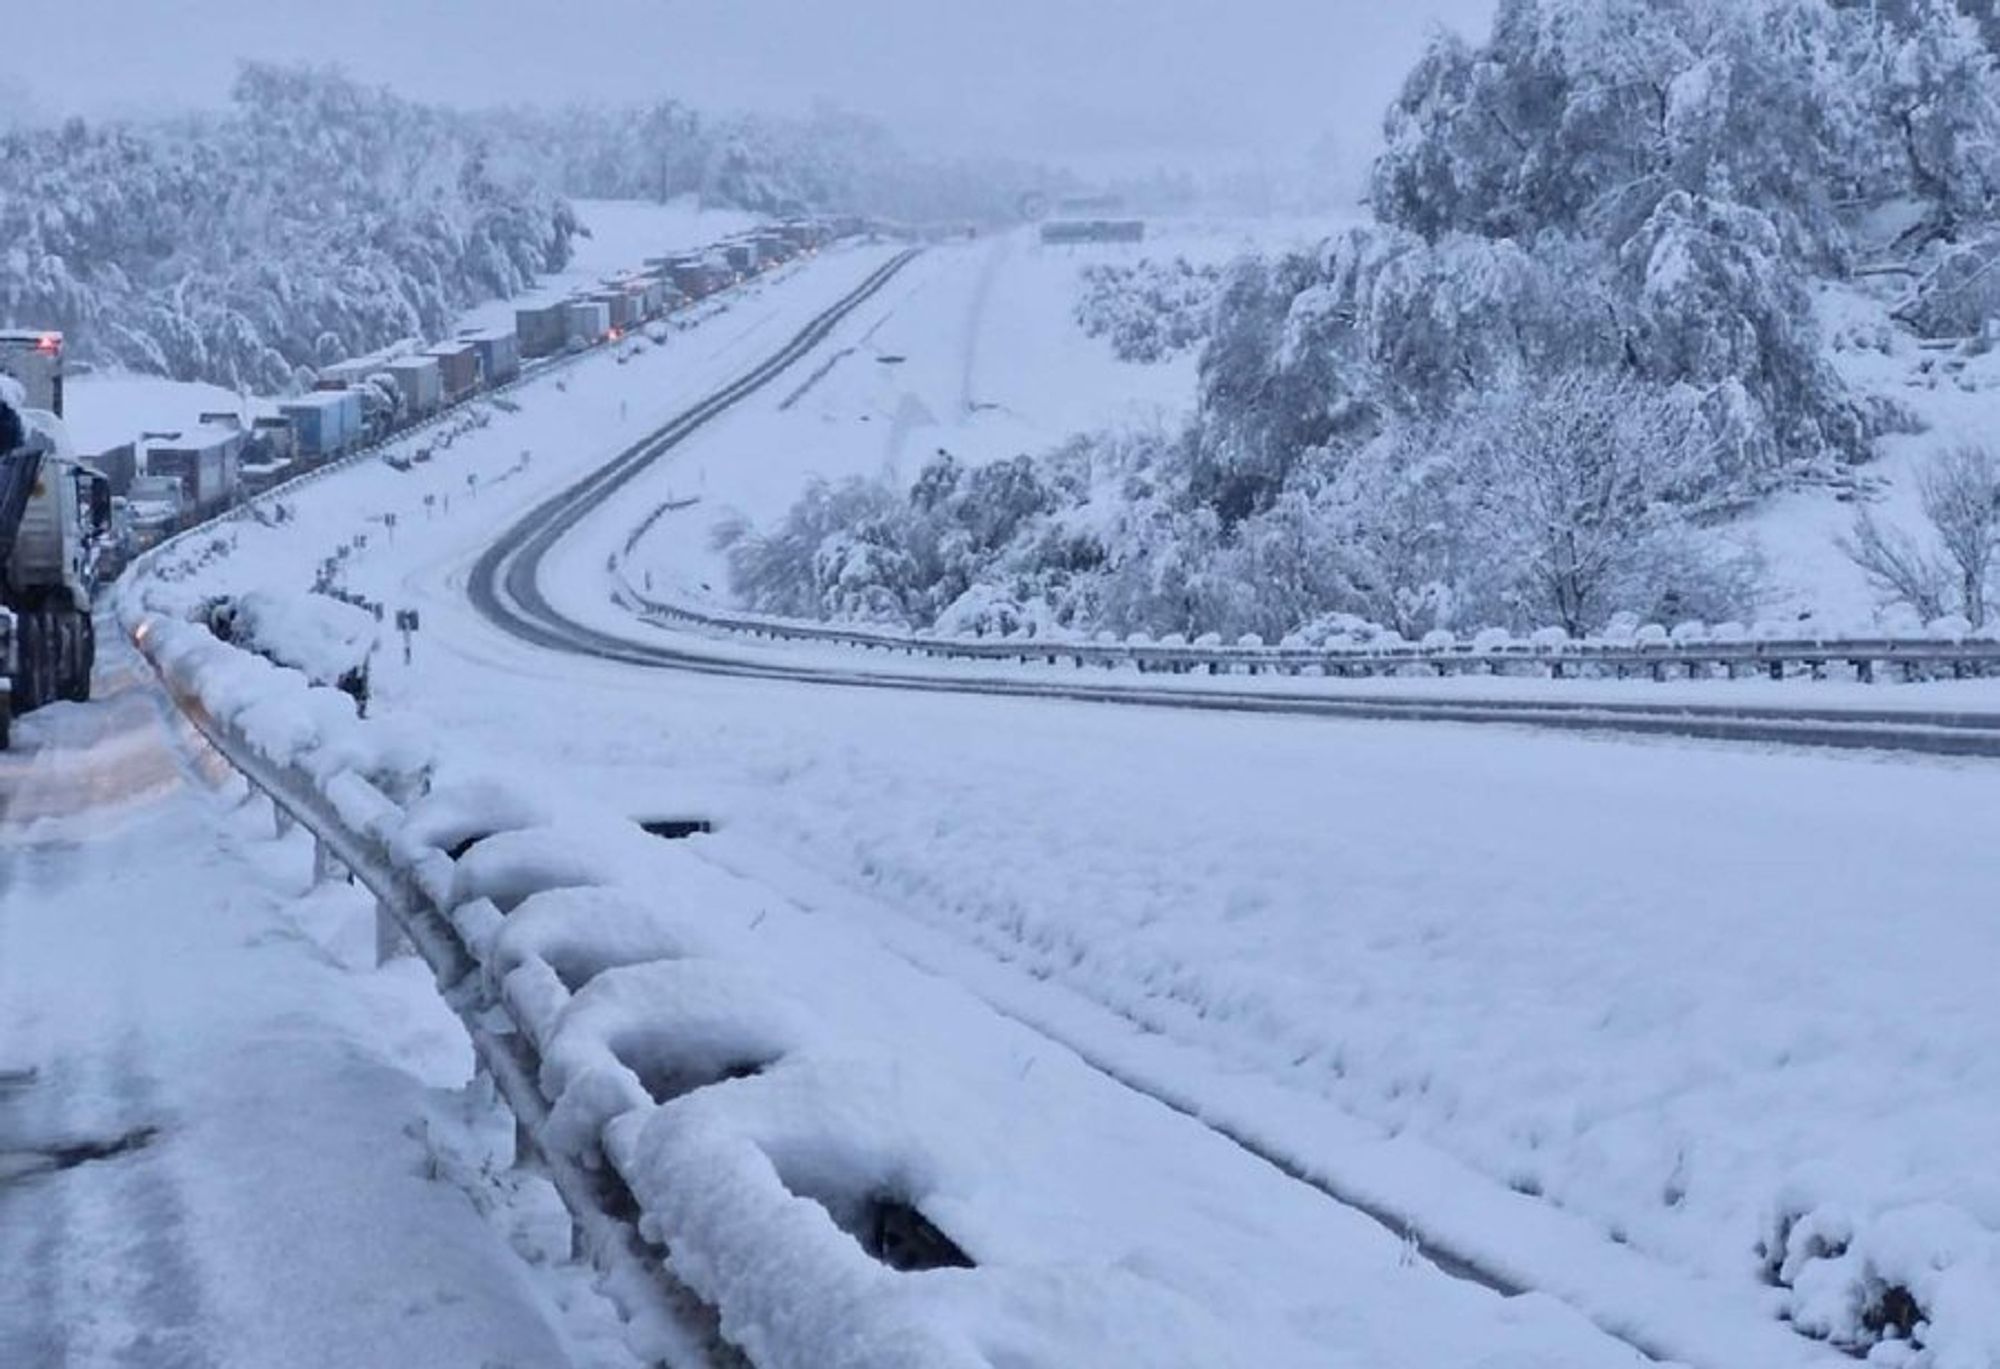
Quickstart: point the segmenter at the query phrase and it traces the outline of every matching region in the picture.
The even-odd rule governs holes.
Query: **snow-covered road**
[[[12,1369],[266,1369],[270,1366],[560,1366],[619,1363],[595,1299],[574,1272],[531,1277],[527,1260],[567,1256],[567,1221],[526,1185],[491,1219],[476,1209],[510,1192],[477,1167],[512,1143],[503,1121],[466,1086],[471,1058],[456,1024],[415,961],[373,969],[372,908],[343,883],[310,889],[311,853],[301,834],[274,840],[271,815],[181,726],[134,654],[110,636],[94,704],[57,706],[24,721],[0,784],[0,1283],[0,1364]]]
[[[1271,718],[1138,714],[1074,704],[886,694],[649,672],[565,657],[510,641],[462,610],[465,570],[502,527],[632,438],[623,409],[636,384],[667,413],[731,372],[698,332],[624,369],[598,365],[432,472],[360,471],[298,496],[313,533],[245,531],[212,582],[303,584],[319,559],[372,516],[511,461],[520,445],[555,454],[437,520],[405,519],[403,542],[352,559],[351,586],[426,614],[413,666],[382,671],[383,706],[431,720],[456,774],[532,775],[550,802],[714,814],[722,830],[691,848],[703,860],[755,877],[847,935],[942,975],[1113,1073],[1203,1116],[1250,1147],[1633,1333],[1705,1364],[1777,1363],[1754,1336],[1782,1308],[1804,1321],[1839,1313],[1759,1284],[1760,1245],[1786,1216],[1844,1223],[1856,1252],[1877,1279],[1917,1278],[1926,1259],[1961,1299],[1993,1283],[1995,1214],[1980,1158],[2000,1143],[2000,1047],[1987,984],[2000,947],[1988,878],[2000,769],[1951,764]],[[873,266],[866,254],[842,254],[761,296],[743,338],[778,338]],[[748,412],[720,425],[660,474],[683,489],[734,457],[748,423],[769,460],[805,459]],[[603,582],[578,570],[546,586],[581,601]],[[1959,1321],[1968,1356],[1983,1354],[1977,1321]],[[625,527],[648,510],[636,491]]]

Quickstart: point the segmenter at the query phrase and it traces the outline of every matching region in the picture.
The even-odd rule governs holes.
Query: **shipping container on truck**
[[[1144,240],[1146,227],[1143,220],[1065,220],[1044,223],[1040,229],[1040,239],[1046,245],[1069,245],[1089,243],[1138,243]]]
[[[524,358],[537,358],[561,352],[569,341],[570,331],[568,307],[566,301],[516,309],[516,328],[520,355]]]
[[[568,330],[567,345],[575,347],[588,347],[604,341],[609,334],[611,326],[609,306],[601,301],[587,299],[571,300],[567,307]]]
[[[91,464],[107,476],[114,496],[123,496],[128,494],[138,470],[136,442],[127,442],[103,451],[91,459]]]
[[[64,340],[61,332],[50,330],[0,330],[0,372],[11,376],[25,388],[25,408],[32,410],[43,410],[61,417],[64,409]]]
[[[518,376],[520,369],[520,350],[517,335],[512,331],[501,329],[490,329],[464,333],[461,338],[474,348],[478,356],[485,384],[490,387],[506,384]]]
[[[150,476],[170,476],[179,480],[183,493],[182,510],[198,518],[208,518],[231,506],[237,494],[240,455],[245,437],[241,432],[223,428],[207,427],[194,429],[172,440],[149,444],[143,455],[145,471]]]
[[[622,289],[608,289],[594,292],[586,297],[589,301],[602,305],[606,308],[610,328],[621,334],[629,330],[639,321],[631,299]]]
[[[361,395],[353,390],[320,391],[280,404],[280,413],[293,423],[299,457],[315,464],[344,455],[361,439],[364,417]]]
[[[806,219],[790,220],[780,225],[777,231],[785,237],[798,249],[804,251],[815,250],[824,244],[827,234],[826,227],[817,221]]]
[[[664,298],[664,286],[661,280],[655,276],[647,274],[627,276],[618,282],[618,287],[631,300],[635,323],[649,321],[658,317],[663,310]]]
[[[444,402],[454,404],[479,389],[482,367],[478,351],[469,341],[461,340],[439,344],[427,350],[427,355],[436,359],[441,373]]]
[[[443,402],[443,375],[438,359],[430,356],[408,356],[386,362],[380,369],[393,378],[404,397],[406,417],[425,417],[437,412]]]

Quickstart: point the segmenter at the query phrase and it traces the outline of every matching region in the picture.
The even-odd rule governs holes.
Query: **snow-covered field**
[[[1988,983],[2000,941],[1984,878],[2000,775],[1993,767],[1538,736],[1414,724],[1398,728],[752,684],[583,663],[512,644],[462,610],[464,569],[499,527],[754,356],[865,272],[867,253],[838,254],[625,368],[594,361],[428,469],[363,469],[292,497],[306,518],[279,533],[246,528],[203,583],[303,585],[316,561],[373,517],[482,475],[478,497],[351,558],[350,587],[425,613],[413,667],[382,670],[383,705],[431,724],[457,773],[532,774],[543,792],[643,811],[701,806],[724,820],[704,858],[770,883],[850,935],[895,949],[1275,1154],[1603,1316],[1703,1350],[1703,1363],[1767,1363],[1732,1334],[1784,1311],[1826,1331],[1852,1330],[1855,1291],[1906,1281],[1940,1317],[1937,1365],[1990,1363],[1999,1217],[1982,1157],[2000,1140],[2000,1043]],[[861,337],[960,338],[982,271],[1005,250],[990,243],[933,255],[929,272],[853,318],[799,374],[853,347],[794,407],[845,431],[889,398]],[[775,499],[833,450],[871,466],[888,456],[882,438],[784,442],[783,381],[690,444],[583,543],[629,528],[663,497],[739,479],[732,500]],[[1828,1257],[1787,1266],[1796,1294],[1764,1286],[1760,1248],[1782,1219]],[[602,559],[579,551],[547,589],[576,612],[603,596]],[[1007,395],[978,351],[970,388],[941,352],[922,395]],[[968,421],[910,441],[972,448],[983,429]],[[950,301],[897,324],[896,301]],[[533,466],[491,484],[530,445]]]

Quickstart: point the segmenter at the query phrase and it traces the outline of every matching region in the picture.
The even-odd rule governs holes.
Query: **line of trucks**
[[[58,331],[0,330],[0,750],[6,747],[11,717],[62,699],[88,700],[94,659],[92,597],[134,556],[277,485],[367,447],[566,355],[609,344],[766,270],[871,227],[858,219],[799,219],[738,235],[699,251],[648,258],[643,267],[559,299],[520,306],[513,327],[470,329],[431,345],[406,344],[320,368],[311,391],[276,402],[273,412],[247,418],[238,412],[204,412],[192,428],[152,431],[85,459],[74,452],[64,425],[64,338]]]

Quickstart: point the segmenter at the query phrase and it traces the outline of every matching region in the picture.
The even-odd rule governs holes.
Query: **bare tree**
[[[1951,574],[1943,562],[1901,529],[1883,526],[1867,508],[1856,514],[1851,532],[1836,539],[1841,551],[1863,570],[1872,586],[1891,601],[1905,603],[1926,621],[1943,615],[1951,587]]]
[[[1985,625],[1989,579],[2000,544],[2000,459],[1985,445],[1959,444],[1935,456],[1920,475],[1918,485],[1922,508],[1946,557],[1957,572],[1960,609],[1975,628]]]
[[[1890,601],[1906,604],[1926,620],[1954,611],[1961,612],[1976,628],[1985,625],[1989,590],[1996,560],[2000,560],[2000,457],[1983,445],[1961,444],[1934,455],[1916,477],[1920,506],[1933,536],[1922,540],[1903,529],[1884,526],[1869,509],[1857,514],[1851,532],[1837,540],[1842,552],[1865,572],[1871,584]]]
[[[1608,373],[1579,370],[1496,399],[1476,440],[1485,449],[1482,474],[1493,563],[1515,567],[1515,591],[1528,617],[1559,624],[1575,636],[1590,630],[1636,595],[1672,594],[1674,585],[1644,586],[1657,540],[1685,526],[1681,504],[1707,457],[1707,435],[1683,398],[1669,390]]]

